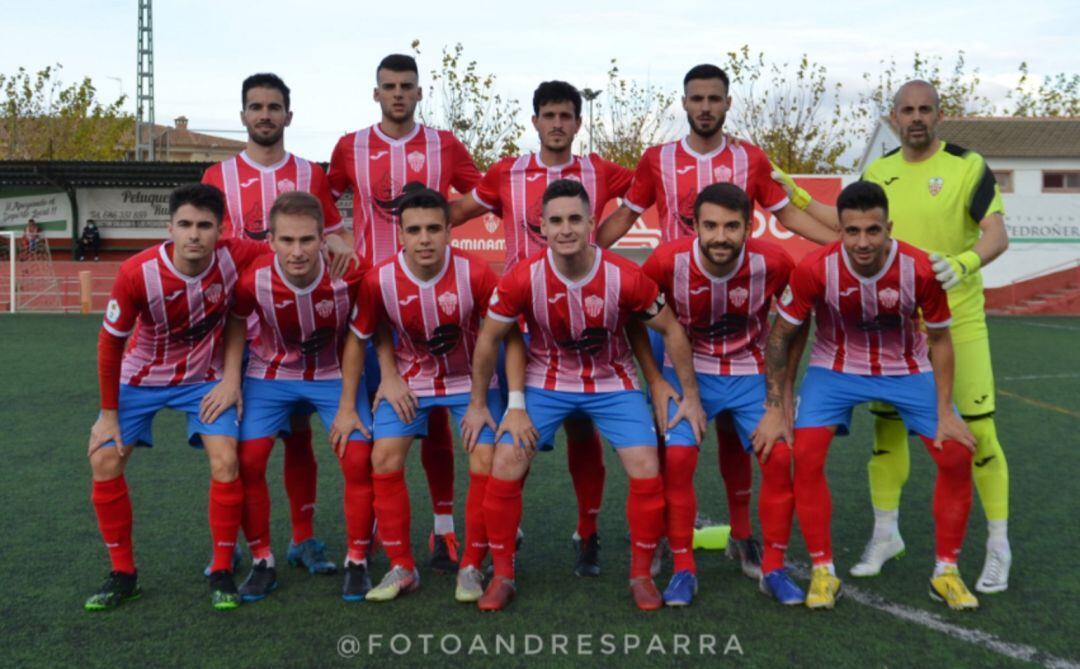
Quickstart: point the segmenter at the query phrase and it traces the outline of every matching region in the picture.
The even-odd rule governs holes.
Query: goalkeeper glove
[[[944,256],[934,253],[929,256],[935,276],[944,290],[949,290],[963,281],[980,269],[982,262],[980,257],[975,251],[970,250],[954,256]]]
[[[811,202],[812,198],[807,191],[796,184],[792,177],[770,161],[770,164],[772,169],[771,178],[782,186],[788,194],[792,204],[801,210],[806,210]]]

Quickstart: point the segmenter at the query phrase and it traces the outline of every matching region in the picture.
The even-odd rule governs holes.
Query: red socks
[[[484,516],[495,575],[514,580],[514,559],[516,536],[522,515],[522,482],[515,480],[503,480],[492,477],[488,478],[483,505]]]
[[[630,478],[626,512],[631,536],[631,578],[650,576],[650,565],[659,540],[663,533],[665,519],[664,496],[664,486],[660,476],[649,478]]]
[[[465,549],[460,563],[461,569],[469,565],[479,569],[488,551],[488,535],[486,527],[484,509],[484,500],[490,475],[470,472],[470,482],[466,501],[465,514]]]
[[[597,533],[597,518],[602,503],[606,472],[604,462],[603,444],[595,428],[584,440],[567,440],[568,466],[578,503],[578,516],[577,533],[583,540]]]
[[[211,480],[209,496],[209,521],[213,546],[213,559],[211,571],[232,571],[232,560],[243,512],[244,489],[241,480],[238,478],[230,482]]]
[[[941,451],[934,448],[932,439],[920,436],[938,467],[933,500],[933,513],[935,525],[935,549],[937,561],[955,563],[961,551],[972,501],[972,454],[957,441],[945,441]]]
[[[688,570],[696,574],[696,569],[692,550],[694,523],[697,508],[696,495],[694,487],[694,477],[700,449],[692,446],[670,446],[665,449],[664,489],[666,505],[666,518],[667,536],[674,560],[673,572]]]
[[[93,481],[91,498],[97,518],[100,533],[109,553],[113,571],[131,574],[136,572],[133,556],[132,539],[132,509],[127,485],[124,476],[105,481]]]
[[[454,464],[453,437],[450,424],[449,411],[446,407],[434,407],[429,411],[428,428],[428,435],[421,440],[421,462],[425,471],[434,515],[452,515],[454,504]]]
[[[752,462],[733,427],[732,419],[726,414],[716,421],[716,431],[718,442],[718,461],[720,473],[724,482],[729,511],[729,518],[732,538],[744,540],[751,536],[750,505],[752,485]]]
[[[824,469],[828,448],[833,436],[832,430],[826,427],[796,428],[794,432],[794,482],[795,508],[809,554],[814,565],[832,563],[830,528],[831,520],[831,497]]]
[[[293,539],[294,544],[300,543],[314,536],[313,519],[315,510],[318,470],[312,446],[312,434],[310,430],[295,431],[290,435],[283,438],[286,447],[284,457],[284,482],[290,505]]]
[[[266,478],[266,469],[274,443],[273,436],[257,439],[240,441],[238,448],[239,471],[244,493],[242,519],[243,530],[254,559],[259,560],[268,557],[271,553],[270,530],[270,498]]]
[[[774,445],[767,460],[763,462],[759,459],[762,475],[762,481],[759,496],[759,518],[761,523],[764,551],[761,567],[762,573],[766,574],[784,567],[784,559],[791,532],[795,501],[793,480],[791,471],[792,451],[788,445],[782,442]]]
[[[416,568],[411,549],[410,536],[410,526],[411,508],[403,470],[386,474],[372,474],[374,494],[374,510],[378,525],[381,541],[392,566],[401,566],[410,570]]]
[[[347,539],[347,560],[354,562],[360,562],[366,559],[371,540],[374,516],[373,500],[374,496],[371,466],[371,457],[372,443],[368,441],[351,440],[347,444],[344,458],[338,458],[345,479],[344,499],[344,511]]]

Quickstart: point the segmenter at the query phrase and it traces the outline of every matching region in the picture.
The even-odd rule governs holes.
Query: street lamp
[[[593,149],[594,126],[593,101],[601,95],[602,91],[589,88],[585,88],[581,90],[582,97],[588,102],[589,126],[589,144],[587,153],[591,153]]]

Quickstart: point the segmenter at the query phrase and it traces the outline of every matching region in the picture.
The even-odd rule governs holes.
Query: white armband
[[[525,399],[524,392],[520,391],[510,391],[508,394],[507,410],[516,409],[525,410]]]

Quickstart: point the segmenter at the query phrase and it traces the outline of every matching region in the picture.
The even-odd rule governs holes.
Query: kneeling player
[[[724,412],[730,413],[743,448],[751,451],[750,434],[763,416],[765,395],[764,354],[770,304],[783,293],[794,262],[778,245],[750,238],[751,202],[745,191],[731,183],[717,183],[704,188],[696,198],[693,221],[695,236],[663,244],[652,253],[642,270],[662,288],[668,305],[686,329],[693,348],[693,363],[700,389],[703,408],[709,420]],[[699,442],[685,421],[666,434],[664,479],[667,510],[667,534],[674,560],[674,574],[663,594],[667,606],[689,605],[698,588],[692,546],[696,501],[693,480],[698,458]],[[763,478],[759,505],[763,535],[772,549],[767,549],[760,582],[762,589],[785,604],[802,603],[804,595],[783,570],[783,553],[774,546],[786,547],[793,511],[790,488],[790,453],[787,445],[772,449],[771,457],[759,457]],[[678,391],[680,383],[669,361],[665,361],[664,376]]]
[[[135,445],[152,446],[152,420],[160,409],[171,408],[187,413],[188,443],[205,448],[210,466],[209,522],[214,548],[209,582],[215,610],[235,609],[241,602],[232,575],[232,556],[241,519],[243,490],[238,474],[237,449],[237,413],[234,407],[216,412],[211,406],[215,395],[211,392],[222,378],[222,334],[237,275],[263,251],[263,245],[243,240],[219,241],[224,204],[223,194],[210,185],[179,186],[169,197],[169,239],[123,262],[114,285],[98,343],[98,365],[102,411],[91,431],[88,453],[93,475],[93,502],[101,534],[111,556],[112,572],[100,589],[85,602],[89,611],[109,609],[140,595],[132,547],[132,509],[124,472]],[[125,349],[127,338],[137,331],[133,345]]]
[[[280,195],[269,212],[268,240],[274,252],[257,262],[242,275],[237,285],[235,304],[226,335],[226,382],[238,387],[245,334],[245,322],[255,313],[259,322],[259,337],[253,341],[244,383],[239,452],[240,472],[244,487],[243,529],[253,556],[252,570],[239,590],[245,602],[261,600],[277,587],[275,562],[270,539],[270,500],[265,471],[277,435],[289,432],[291,414],[313,406],[328,429],[337,412],[342,383],[339,355],[363,272],[355,267],[339,279],[332,279],[322,252],[325,240],[323,212],[317,197],[297,190]],[[345,482],[344,511],[348,538],[343,596],[348,601],[359,601],[370,586],[365,564],[372,526],[372,492],[370,474],[370,414],[365,400],[356,408],[366,419],[336,447]]]
[[[363,361],[361,342],[374,336],[382,373],[374,419],[374,447],[372,453],[374,504],[381,541],[392,566],[379,585],[367,593],[366,601],[389,601],[420,586],[410,542],[411,509],[404,474],[404,462],[414,437],[426,434],[431,409],[446,406],[460,421],[469,402],[472,350],[497,279],[485,262],[450,247],[448,204],[441,194],[418,184],[409,184],[395,204],[403,250],[375,266],[363,283],[359,305],[345,353],[345,376],[339,413],[334,426],[333,438],[348,431],[355,422],[357,384]],[[492,459],[494,432],[489,429],[479,435],[478,444],[469,450],[470,483],[466,506],[466,545],[457,578],[456,600],[468,602],[478,600],[484,588],[480,567],[488,548],[481,506]],[[485,385],[487,401],[497,407],[501,402],[498,391]],[[385,330],[388,322],[397,344]]]
[[[927,255],[921,250],[891,238],[886,196],[879,185],[859,181],[844,188],[837,201],[842,239],[806,257],[791,274],[791,295],[781,301],[778,318],[770,334],[766,355],[767,391],[766,410],[758,434],[766,445],[780,437],[793,444],[795,508],[814,567],[806,604],[810,608],[832,608],[841,588],[833,567],[830,534],[831,500],[824,469],[828,447],[835,433],[847,434],[854,406],[867,402],[888,400],[896,406],[908,429],[921,437],[938,467],[933,506],[937,562],[930,583],[930,595],[956,609],[974,609],[979,603],[962,582],[956,566],[972,501],[971,455],[974,450],[974,439],[952,404],[954,357],[949,331],[950,315],[945,293],[936,279]],[[793,437],[782,399],[782,381],[790,371],[789,347],[794,334],[813,312],[818,324],[808,372],[801,385]],[[919,331],[920,312],[926,335]]]
[[[639,318],[663,335],[685,393],[676,421],[688,417],[698,440],[705,425],[686,337],[656,287],[634,263],[590,243],[593,224],[587,193],[579,181],[553,181],[544,194],[541,230],[550,247],[522,262],[500,281],[476,348],[469,426],[487,421],[483,390],[491,379],[499,340],[512,330],[516,319],[524,315],[530,334],[527,369],[520,358],[506,356],[510,398],[501,430],[510,433],[513,444],[503,438],[497,447],[483,507],[496,575],[477,604],[483,610],[502,610],[515,594],[514,571],[515,536],[522,514],[522,481],[537,445],[551,444],[557,427],[575,411],[590,417],[615,448],[630,479],[627,512],[632,542],[631,589],[636,605],[645,611],[660,608],[663,603],[650,574],[650,564],[664,525],[664,498],[652,419],[640,389],[624,330],[628,319]]]

